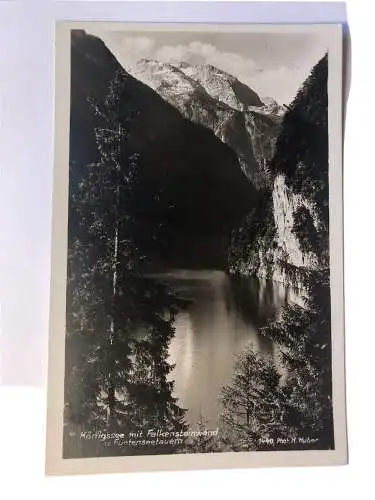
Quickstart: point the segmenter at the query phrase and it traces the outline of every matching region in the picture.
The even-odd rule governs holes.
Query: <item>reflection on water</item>
[[[275,319],[288,298],[288,291],[282,285],[250,278],[231,277],[220,271],[184,271],[180,270],[157,275],[160,280],[170,285],[181,297],[191,299],[191,304],[177,315],[175,324],[176,332],[170,346],[170,362],[176,365],[171,375],[175,382],[175,394],[181,406],[188,409],[187,420],[190,425],[195,426],[200,415],[207,419],[209,426],[216,427],[221,409],[218,399],[222,386],[229,383],[232,377],[234,357],[250,343],[259,351],[277,357],[277,350],[271,341],[258,333],[258,329],[271,319]]]

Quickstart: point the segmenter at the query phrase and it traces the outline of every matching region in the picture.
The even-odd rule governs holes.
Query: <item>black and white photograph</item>
[[[224,466],[224,461],[239,456],[243,464],[255,465],[258,455],[263,466],[275,453],[277,465],[299,464],[308,463],[346,463],[343,357],[341,221],[339,208],[341,200],[341,42],[339,26],[219,26],[60,22],[57,30],[56,85],[56,146],[54,225],[47,446],[53,471],[82,468],[87,459],[119,459],[124,470],[142,468],[140,457],[151,457],[145,468],[158,469],[158,460],[169,456],[174,468],[183,468],[184,457],[199,469],[206,457],[214,457],[208,466]]]

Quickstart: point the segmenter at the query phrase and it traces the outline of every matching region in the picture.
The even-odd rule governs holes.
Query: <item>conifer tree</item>
[[[251,344],[236,359],[234,372],[231,383],[223,388],[222,393],[223,412],[222,419],[224,426],[224,442],[231,444],[232,449],[238,451],[246,449],[252,450],[262,448],[262,441],[274,439],[286,433],[284,426],[285,397],[280,385],[281,376],[272,360],[256,352]]]
[[[172,368],[167,360],[169,342],[174,333],[173,326],[174,315],[180,305],[178,300],[161,285],[143,275],[146,257],[137,240],[137,221],[135,215],[136,196],[139,179],[138,155],[131,152],[128,142],[128,125],[137,115],[126,95],[126,74],[118,71],[110,86],[108,94],[101,105],[91,101],[98,125],[94,131],[98,152],[98,161],[87,166],[82,176],[71,185],[70,237],[68,258],[66,380],[66,421],[79,430],[82,426],[123,431],[146,427],[184,428],[183,411],[172,396],[173,384],[167,379]]]
[[[208,420],[200,413],[196,424],[196,428],[192,430],[193,433],[196,432],[196,434],[192,434],[187,442],[185,451],[188,453],[206,453],[221,452],[223,443],[222,442],[220,435],[213,435],[210,431],[209,433]]]

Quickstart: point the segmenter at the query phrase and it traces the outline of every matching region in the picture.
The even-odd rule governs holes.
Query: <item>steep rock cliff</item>
[[[244,218],[241,224],[232,234],[232,243],[229,254],[230,270],[235,273],[251,274],[294,285],[299,287],[305,275],[314,272],[324,272],[329,274],[329,226],[328,193],[328,134],[327,119],[328,109],[327,86],[327,58],[323,58],[314,68],[311,74],[300,90],[285,116],[271,165],[273,179],[271,188],[264,192],[263,202]]]
[[[254,226],[257,222],[260,227],[263,223],[267,226],[265,232],[259,227],[254,240],[242,257],[234,252],[231,270],[243,274],[254,274],[261,278],[265,278],[283,282],[291,281],[287,273],[293,269],[308,270],[315,270],[319,268],[319,261],[317,256],[313,251],[304,249],[295,230],[298,215],[302,209],[311,216],[311,220],[317,231],[319,227],[319,222],[316,218],[314,207],[310,202],[299,193],[295,193],[291,188],[287,186],[285,176],[280,174],[275,177],[273,189],[270,195],[269,210],[268,217],[262,221],[256,221],[251,216],[248,221],[248,226]],[[241,247],[241,243],[236,243],[236,247]]]

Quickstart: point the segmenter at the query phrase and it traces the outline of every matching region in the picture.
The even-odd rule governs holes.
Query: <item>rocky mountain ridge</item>
[[[317,161],[305,157],[310,153],[314,156],[318,151],[314,142],[321,135],[321,122],[327,109],[321,109],[322,115],[317,122],[319,127],[311,127],[316,117],[302,116],[310,112],[310,99],[314,99],[312,92],[319,92],[323,103],[326,87],[312,90],[305,84],[290,109],[279,105],[271,98],[261,100],[258,95],[231,75],[210,65],[193,65],[185,63],[167,64],[152,60],[140,60],[133,71],[134,76],[150,86],[164,99],[179,110],[187,119],[211,129],[219,139],[230,146],[236,153],[243,171],[261,194],[262,203],[246,216],[235,237],[229,253],[229,267],[231,272],[256,276],[293,285],[300,289],[304,274],[317,271],[327,266],[327,256],[312,245],[306,243],[313,239],[318,239],[326,234],[327,228],[320,213],[321,201],[314,199],[314,191],[326,185],[325,172],[327,167],[326,158],[320,159],[322,166],[317,187],[316,172],[309,171],[309,163]],[[293,157],[293,136],[303,144],[297,156]],[[287,175],[290,165],[294,166],[293,176]],[[308,150],[307,137],[311,138],[313,143]],[[284,115],[288,117],[285,127],[283,123]],[[305,187],[301,189],[301,178]]]
[[[271,176],[267,165],[272,158],[279,129],[285,109],[270,99],[265,104],[255,92],[232,75],[211,65],[193,65],[183,62],[174,64],[161,62],[151,59],[142,59],[128,70],[133,76],[153,89],[170,104],[178,109],[184,117],[213,131],[220,140],[231,147],[237,155],[242,169],[255,187],[259,190],[269,185]]]

